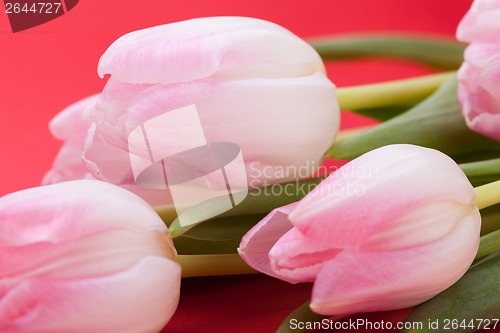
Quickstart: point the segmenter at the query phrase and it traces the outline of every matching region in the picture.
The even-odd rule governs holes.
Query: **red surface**
[[[218,15],[240,15],[257,17],[273,21],[286,27],[303,38],[326,34],[340,34],[359,31],[396,31],[431,32],[452,36],[459,20],[470,5],[471,0],[425,0],[411,1],[389,0],[318,0],[314,1],[266,0],[239,1],[229,0],[212,1],[198,0],[168,1],[84,0],[63,16],[41,26],[13,34],[8,24],[7,16],[1,6],[0,19],[0,142],[2,155],[0,167],[0,195],[24,188],[38,185],[44,173],[50,166],[60,144],[50,137],[47,127],[48,121],[63,108],[74,101],[101,90],[104,84],[96,75],[96,65],[101,54],[118,37],[133,30],[194,17]],[[181,301],[178,311],[168,327],[170,332],[272,332],[288,312],[308,298],[310,286],[293,286],[264,276],[193,279],[183,281]],[[404,62],[373,61],[366,63],[342,63],[328,66],[330,78],[340,86],[401,78],[426,73],[427,69]],[[404,318],[406,311],[365,315],[375,321],[390,318],[397,320]],[[343,128],[366,123],[360,117],[344,116]]]

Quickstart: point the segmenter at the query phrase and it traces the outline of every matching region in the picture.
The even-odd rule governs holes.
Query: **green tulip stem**
[[[214,276],[232,275],[251,274],[258,273],[247,265],[238,254],[210,254],[206,255],[178,255],[176,259],[182,268],[182,277],[191,277]]]
[[[175,206],[172,204],[165,204],[167,205],[155,206],[153,207],[158,215],[160,216],[167,227],[170,227],[171,223],[177,218],[177,212]]]
[[[448,37],[444,38],[431,35],[413,34],[408,33],[400,34],[375,32],[368,34],[353,34],[318,37],[308,41],[325,61],[344,61],[378,59],[394,59],[412,61],[439,70],[453,70],[459,68],[463,61],[463,55],[466,44],[460,43]]]
[[[486,256],[500,251],[500,229],[485,235],[480,238],[480,245],[478,251],[476,255],[476,259],[482,258]]]
[[[435,91],[443,82],[452,77],[456,76],[456,71],[447,72],[423,76],[415,78],[405,79],[379,83],[339,88],[337,91],[337,97],[339,104],[341,110],[358,110],[385,107],[406,104],[404,103],[420,101]]]
[[[335,142],[334,141],[334,146],[348,140],[353,137],[373,127],[374,126],[361,126],[363,127],[348,128],[350,129],[343,130],[338,133]]]
[[[500,203],[500,180],[486,184],[475,188],[476,194],[476,204],[479,209],[487,208],[488,207]]]

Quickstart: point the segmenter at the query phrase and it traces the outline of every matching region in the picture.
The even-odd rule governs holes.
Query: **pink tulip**
[[[458,73],[459,84],[458,95],[467,124],[471,129],[496,140],[500,141],[500,90],[498,87],[500,84],[500,30],[494,33],[475,41],[468,46],[465,52],[465,60]]]
[[[93,134],[95,130],[95,124],[88,120],[83,120],[83,113],[85,109],[95,104],[99,95],[92,95],[74,103],[63,110],[51,120],[49,127],[52,134],[55,138],[63,141],[63,145],[54,161],[52,168],[45,175],[41,184],[48,185],[66,181],[84,179],[95,179],[88,171],[96,168],[94,164],[90,162],[86,164],[83,155],[86,138],[91,135],[95,142],[98,138],[93,138]],[[106,149],[106,155],[102,157],[102,167],[106,169],[111,176],[114,173],[120,174],[120,168],[126,163],[130,163],[128,153],[104,142],[99,141],[100,146]],[[127,184],[121,186],[139,196],[154,206],[169,203],[169,195],[163,190],[153,190],[143,188],[134,184]]]
[[[500,31],[500,0],[477,0],[473,1],[470,9],[463,18],[459,24],[456,35],[458,40],[465,42],[472,42],[488,35],[496,31]]]
[[[57,332],[158,333],[175,311],[179,297],[180,279],[180,267],[174,260],[176,253],[165,226],[156,213],[142,199],[121,188],[95,180],[79,180],[24,190],[0,198],[0,259],[0,332],[5,333]]]
[[[350,162],[331,175],[300,201],[274,210],[243,237],[239,250],[242,258],[255,269],[270,275],[293,283],[314,281],[311,304],[312,310],[320,314],[335,315],[396,309],[416,305],[432,297],[455,283],[466,271],[472,262],[478,247],[481,218],[474,201],[475,191],[459,167],[447,156],[435,150],[409,145],[390,145],[372,151]]]
[[[287,30],[275,24],[258,19],[239,17],[213,17],[194,19],[155,27],[129,33],[115,41],[101,57],[98,68],[99,75],[112,75],[95,104],[85,115],[97,125],[85,148],[85,157],[93,177],[119,184],[134,182],[129,159],[108,166],[106,158],[110,146],[120,149],[126,156],[130,151],[129,135],[146,122],[169,112],[195,105],[203,130],[198,130],[193,126],[173,122],[168,130],[175,133],[175,138],[161,143],[163,153],[167,155],[200,145],[200,142],[231,142],[241,147],[250,186],[259,186],[266,182],[285,181],[296,177],[284,167],[309,168],[310,175],[321,162],[324,153],[333,142],[339,125],[339,112],[334,84],[327,79],[322,60],[312,47]],[[144,158],[148,158],[148,151],[133,152]]]

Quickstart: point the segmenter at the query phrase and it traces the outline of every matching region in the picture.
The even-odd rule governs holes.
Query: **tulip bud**
[[[275,24],[257,19],[241,17],[213,17],[195,19],[150,28],[130,33],[116,40],[101,57],[98,68],[99,75],[111,74],[110,78],[94,106],[89,109],[86,116],[96,123],[96,129],[85,150],[85,157],[93,175],[97,178],[119,184],[134,181],[129,160],[109,168],[106,164],[109,152],[101,146],[102,141],[127,153],[133,148],[134,154],[142,158],[148,158],[151,152],[130,143],[129,136],[146,123],[168,113],[180,111],[193,104],[196,109],[200,120],[191,124],[174,121],[166,129],[165,142],[147,142],[165,155],[177,153],[212,142],[228,142],[238,145],[241,149],[250,186],[259,186],[267,182],[284,181],[297,178],[291,168],[310,168],[305,176],[311,175],[320,164],[325,152],[333,143],[339,124],[339,113],[334,84],[327,79],[321,58],[311,46],[287,30]],[[165,182],[160,176],[157,182]]]
[[[500,0],[477,0],[473,1],[470,9],[463,18],[459,24],[456,35],[458,40],[465,42],[472,42],[496,31],[500,31],[500,20],[498,19],[500,14]]]
[[[109,333],[127,332],[154,333],[160,331],[175,311],[179,297],[180,279],[180,266],[173,260],[176,254],[172,242],[166,235],[167,229],[156,213],[142,200],[133,194],[116,186],[93,180],[80,180],[30,189],[7,195],[0,199],[0,259],[0,331],[4,333],[56,332]]]
[[[474,131],[480,133],[500,142],[500,90],[497,88],[500,83],[500,30],[485,37],[475,41],[468,46],[464,55],[465,60],[458,72],[459,85],[458,90],[458,96],[467,125]]]
[[[239,250],[241,256],[252,267],[267,274],[293,283],[314,281],[311,308],[319,314],[334,315],[396,309],[416,305],[432,297],[453,284],[464,274],[472,262],[478,247],[481,218],[474,201],[475,191],[457,164],[447,156],[433,149],[403,144],[386,146],[369,152],[350,162],[332,174],[300,201],[273,211],[243,237]]]

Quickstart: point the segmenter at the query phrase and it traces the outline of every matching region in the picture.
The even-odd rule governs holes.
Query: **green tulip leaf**
[[[368,110],[373,110],[374,114],[370,115],[373,119],[377,117],[376,112],[382,112],[381,118],[386,118],[394,114],[395,109],[388,111],[384,108],[390,108],[415,105],[431,95],[448,79],[456,77],[456,71],[447,71],[449,72],[420,76],[415,78],[398,80],[379,83],[339,88],[336,93],[340,110],[353,110],[363,114],[368,112]]]
[[[463,61],[463,54],[466,44],[460,43],[455,41],[430,37],[418,37],[379,35],[369,35],[363,36],[356,36],[338,37],[313,41],[309,42],[316,50],[324,60],[342,60],[356,58],[378,57],[387,58],[406,59],[416,61],[430,66],[439,69],[447,70],[458,69]]]
[[[500,156],[500,143],[473,132],[467,127],[460,111],[460,106],[456,95],[457,85],[456,77],[446,81],[429,97],[408,111],[385,122],[373,128],[363,132],[333,147],[327,152],[327,156],[339,159],[352,159],[374,149],[390,144],[407,143],[437,149],[452,157],[459,163],[478,159],[495,158]]]
[[[325,316],[314,313],[310,308],[310,301],[308,301],[293,311],[281,324],[275,333],[299,333],[308,332],[312,329],[306,326],[302,327],[299,327],[298,323],[307,323],[320,322],[325,319],[329,319],[329,316]]]
[[[460,165],[460,166],[471,182],[475,186],[477,186],[492,182],[500,179],[500,157],[495,159],[466,163]]]
[[[383,107],[366,109],[354,110],[350,110],[353,112],[376,120],[385,121],[395,117],[407,111],[417,103],[409,103],[411,104],[398,105]]]
[[[213,219],[206,223],[200,223],[181,236],[174,238],[174,244],[179,254],[186,255],[215,254],[236,254],[242,236],[266,215],[264,214],[232,216]]]
[[[169,228],[169,233],[174,238],[184,234],[202,222],[209,221],[226,217],[264,214],[268,213],[274,209],[302,199],[305,195],[321,182],[322,178],[315,178],[298,181],[271,185],[249,191],[245,199],[240,203],[231,209],[217,215],[215,212],[220,212],[222,207],[226,207],[227,197],[217,197],[199,204],[185,211],[173,221]],[[183,222],[182,226],[180,222],[181,218]]]
[[[476,256],[476,259],[482,258],[496,252],[500,252],[500,230],[495,230],[497,231],[492,232],[481,237],[480,241],[480,245]]]
[[[267,215],[265,214],[255,214],[251,215],[247,215],[223,217],[211,220],[206,223],[200,223],[193,228],[187,231],[184,235],[190,238],[202,240],[222,240],[241,239],[244,234]]]
[[[181,236],[173,239],[176,250],[179,255],[187,255],[222,254],[236,254],[240,241],[239,239],[234,239],[217,241],[213,240],[202,240],[185,236]]]
[[[485,235],[500,229],[500,203],[492,206],[485,208],[480,211],[482,219],[481,228],[481,236]]]
[[[499,316],[500,312],[500,254],[496,254],[486,258],[473,266],[457,283],[430,300],[416,307],[406,320],[409,323],[422,322],[422,327],[417,329],[403,330],[404,333],[449,332],[474,332],[483,329],[491,330],[500,328]]]

